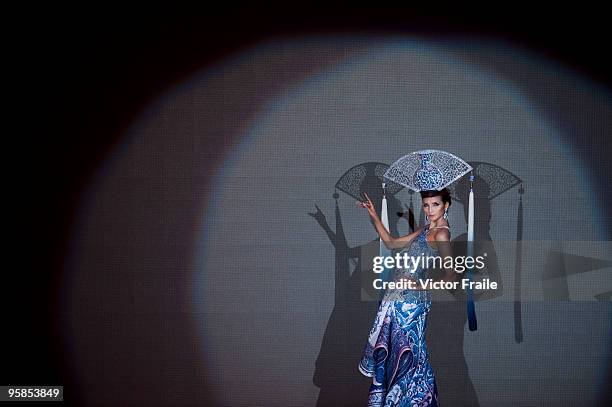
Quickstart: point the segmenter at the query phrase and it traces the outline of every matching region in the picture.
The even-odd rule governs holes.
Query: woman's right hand
[[[366,200],[362,202],[363,201],[358,201],[358,206],[363,207],[367,209],[369,214],[373,219],[377,219],[378,218],[378,214],[376,212],[374,205],[371,200],[366,193],[364,193]]]

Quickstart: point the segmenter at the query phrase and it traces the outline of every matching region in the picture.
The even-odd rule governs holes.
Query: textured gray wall
[[[358,273],[349,278],[356,265],[339,255],[324,228],[311,215],[319,206],[331,231],[336,232],[336,203],[348,248],[358,248],[377,237],[365,214],[348,194],[333,197],[335,183],[350,167],[368,161],[391,163],[408,152],[429,148],[449,151],[468,161],[487,161],[511,172],[523,180],[524,240],[536,242],[525,249],[523,271],[523,343],[514,342],[513,281],[519,188],[515,187],[491,201],[490,237],[497,242],[498,265],[504,289],[496,299],[477,302],[479,330],[466,331],[463,301],[434,303],[427,338],[442,403],[449,405],[590,405],[599,400],[610,364],[611,301],[597,301],[595,295],[611,290],[610,268],[587,268],[562,281],[570,296],[565,301],[545,301],[541,280],[546,254],[553,250],[591,257],[610,240],[608,177],[610,93],[555,64],[503,43],[464,41],[428,42],[413,38],[317,38],[271,42],[249,50],[186,82],[156,103],[132,128],[89,184],[74,231],[62,294],[67,348],[73,355],[73,373],[82,383],[83,394],[113,401],[113,392],[99,392],[102,387],[120,392],[125,400],[152,404],[275,405],[345,405],[365,404],[369,382],[356,370],[377,304],[357,301]],[[449,212],[454,237],[466,233],[463,206],[455,202]],[[395,197],[405,206],[411,197],[403,190]],[[213,136],[225,142],[215,147],[207,143]],[[399,233],[407,232],[406,222],[397,222]],[[207,169],[211,159],[219,163],[214,171]],[[586,289],[582,281],[597,281]],[[594,242],[576,245],[567,241]]]

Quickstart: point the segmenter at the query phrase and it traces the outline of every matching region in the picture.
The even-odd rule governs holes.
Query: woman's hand
[[[377,215],[376,210],[371,200],[366,193],[364,193],[366,200],[362,202],[358,200],[357,204],[358,206],[363,207],[367,209],[369,214],[373,219],[377,219],[378,217],[378,213]]]
[[[401,241],[391,236],[388,230],[382,223],[377,213],[374,205],[368,195],[364,193],[366,200],[362,202],[360,201],[357,202],[358,206],[362,207],[367,209],[376,230],[380,238],[388,249],[392,249],[396,248],[398,243],[402,245],[403,241]]]

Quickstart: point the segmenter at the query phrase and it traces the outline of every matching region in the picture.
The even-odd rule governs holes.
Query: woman
[[[388,291],[380,304],[359,369],[361,373],[373,379],[368,398],[368,406],[438,406],[436,383],[433,370],[429,362],[425,340],[426,334],[426,319],[431,306],[431,293],[421,288],[417,281],[413,289],[392,292]],[[447,219],[447,212],[452,200],[446,187],[440,191],[421,191],[422,204],[429,223],[413,233],[396,238],[390,235],[383,225],[369,197],[363,202],[358,202],[359,206],[366,208],[381,239],[389,249],[405,248],[399,253],[407,252],[408,256],[450,256],[450,229]],[[420,263],[415,269],[395,269],[395,278],[410,278],[414,280],[430,278]],[[443,281],[450,281],[454,279],[455,271],[446,269],[444,275]]]

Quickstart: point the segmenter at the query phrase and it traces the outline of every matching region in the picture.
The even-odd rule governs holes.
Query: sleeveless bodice
[[[403,278],[406,278],[418,281],[420,279],[424,280],[429,277],[428,270],[427,257],[434,257],[439,255],[438,252],[429,245],[426,238],[429,225],[426,225],[417,237],[407,246],[398,252],[403,260],[405,253],[408,260],[407,267],[400,267],[395,269],[393,277],[393,281],[398,281]],[[418,290],[407,289],[403,290],[398,290],[387,299],[400,299],[404,301],[416,303],[431,301],[431,293],[426,290]],[[433,266],[433,260],[430,260],[429,266]]]
[[[399,270],[402,274],[415,279],[423,278],[427,278],[427,269],[426,258],[439,255],[437,251],[430,246],[426,238],[429,225],[426,225],[418,236],[406,247],[402,249],[399,253],[403,258],[405,252],[409,259],[423,259],[415,265],[412,264],[412,260],[410,260],[409,268],[404,270],[400,269]],[[415,271],[413,273],[409,272],[413,270]]]

